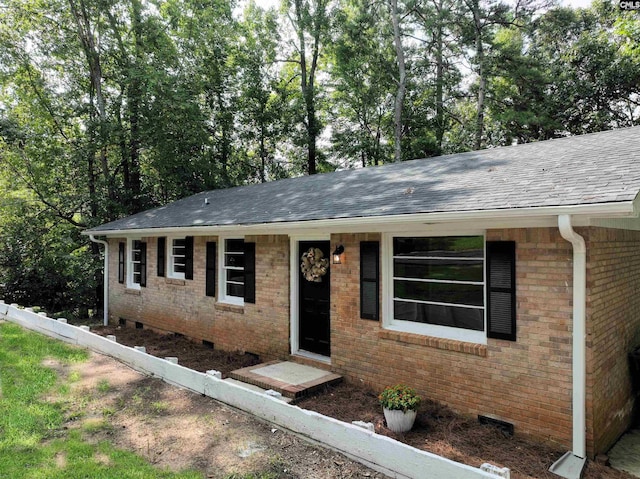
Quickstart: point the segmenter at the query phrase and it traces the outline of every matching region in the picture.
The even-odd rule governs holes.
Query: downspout
[[[571,222],[571,216],[566,214],[558,215],[558,225],[561,236],[573,245],[573,273],[572,366],[573,392],[572,397],[573,421],[573,451],[566,454],[552,466],[551,471],[564,477],[580,477],[586,458],[586,247],[584,238],[574,231]]]
[[[108,326],[108,294],[109,290],[108,285],[109,278],[109,274],[108,247],[108,243],[105,241],[96,239],[92,233],[89,237],[92,242],[104,245],[105,248],[104,253],[104,264],[103,275],[104,279],[103,281],[104,285],[103,302],[103,322],[104,326]]]

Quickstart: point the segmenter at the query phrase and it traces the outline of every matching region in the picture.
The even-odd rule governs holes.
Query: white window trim
[[[437,233],[419,231],[398,233],[383,233],[381,245],[382,250],[381,254],[382,262],[381,266],[382,280],[382,327],[389,330],[419,334],[443,339],[447,339],[480,344],[487,344],[487,316],[486,309],[487,299],[486,276],[486,256],[484,260],[484,321],[484,331],[476,331],[431,324],[419,323],[394,319],[393,296],[393,237],[432,237],[455,236],[483,236],[483,246],[486,252],[486,236],[485,231],[477,231],[471,230],[463,232],[457,231],[455,233],[442,231]]]
[[[165,253],[166,259],[166,274],[168,278],[181,280],[185,280],[185,273],[178,273],[174,271],[173,256],[173,241],[183,239],[187,240],[185,236],[173,236],[171,237],[167,237],[165,244],[166,249]],[[186,247],[185,249],[185,257],[186,255]]]
[[[137,237],[128,237],[126,245],[126,287],[129,289],[141,290],[141,285],[138,283],[134,283],[133,278],[133,241],[141,241],[141,238]]]
[[[226,249],[226,240],[245,240],[243,236],[219,236],[218,259],[218,290],[219,294],[218,303],[224,303],[233,305],[244,306],[244,298],[242,297],[227,295],[226,290],[227,281],[226,280],[225,255]]]

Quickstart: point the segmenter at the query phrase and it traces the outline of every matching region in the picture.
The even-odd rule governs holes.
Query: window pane
[[[227,269],[229,270],[226,270],[226,277],[227,281],[237,282],[242,283],[244,283],[244,271],[232,270]]]
[[[396,300],[394,302],[394,318],[400,320],[431,324],[480,331],[484,331],[484,310],[458,307],[405,302]]]
[[[484,241],[482,236],[454,236],[450,237],[410,237],[406,238],[402,237],[394,238],[394,256],[426,256],[449,257],[467,257],[484,258]]]
[[[186,268],[184,264],[182,264],[174,263],[174,272],[177,273],[185,273]]]
[[[229,283],[227,283],[226,292],[227,296],[245,297],[244,296],[244,285],[240,285]]]
[[[140,262],[141,260],[141,247],[140,242],[139,240],[135,240],[133,241],[132,242],[132,261],[136,262]]]
[[[243,252],[244,250],[244,240],[242,239],[228,239],[227,241],[226,239],[226,244],[225,251],[230,252]]]
[[[484,273],[483,270],[483,261],[448,259],[442,260],[403,258],[396,258],[394,261],[394,276],[397,277],[427,279],[435,279],[482,282]]]
[[[484,289],[482,285],[457,284],[421,282],[394,280],[394,297],[399,298],[425,301],[440,302],[469,305],[480,306],[484,306]]]
[[[176,247],[185,249],[185,244],[186,240],[183,238],[181,239],[175,239],[173,240],[173,244],[174,248]]]
[[[225,266],[239,267],[244,268],[244,254],[242,253],[235,254],[225,253]]]

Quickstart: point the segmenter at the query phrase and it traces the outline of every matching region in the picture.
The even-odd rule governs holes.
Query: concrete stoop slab
[[[338,383],[342,380],[342,376],[317,368],[287,361],[272,361],[232,371],[228,374],[230,378],[265,389],[270,389],[280,392],[283,396],[294,399],[307,395],[325,386]]]
[[[264,394],[267,390],[263,388],[244,382],[231,378],[227,378],[222,380],[231,384],[234,384],[245,389]],[[292,403],[293,399],[288,397],[282,396],[281,400],[287,403]]]
[[[620,439],[608,453],[610,464],[612,468],[623,471],[640,478],[640,430],[632,430],[621,437]]]

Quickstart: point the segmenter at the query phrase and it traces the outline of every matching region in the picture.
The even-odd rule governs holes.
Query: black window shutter
[[[157,240],[157,276],[161,277],[165,277],[166,257],[166,237],[159,237]]]
[[[379,320],[379,242],[368,241],[360,242],[360,317],[364,319]]]
[[[516,249],[515,241],[496,241],[487,243],[487,306],[488,328],[487,337],[515,341],[516,337],[516,281],[515,277]]]
[[[147,277],[147,242],[140,242],[140,283],[140,287],[146,287]]]
[[[205,282],[206,296],[215,297],[216,287],[216,274],[217,252],[217,247],[216,242],[207,242],[206,245],[206,284]]]
[[[255,243],[244,243],[245,276],[244,293],[244,301],[248,303],[255,303],[255,291],[256,287],[255,282]]]
[[[119,242],[118,261],[118,283],[124,283],[125,279],[125,243]]]
[[[194,244],[194,238],[191,236],[187,236],[185,239],[185,279],[192,280],[193,278],[193,266]]]

